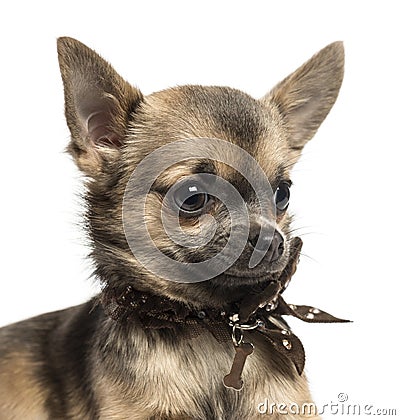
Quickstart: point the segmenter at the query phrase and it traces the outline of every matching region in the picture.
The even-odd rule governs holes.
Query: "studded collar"
[[[159,296],[137,291],[130,285],[124,287],[120,290],[113,288],[109,290],[104,290],[102,296],[102,303],[106,313],[113,319],[119,322],[136,322],[146,330],[158,330],[167,329],[175,332],[188,339],[194,338],[207,332],[211,333],[217,341],[222,342],[232,341],[236,351],[231,371],[224,379],[224,385],[239,391],[243,385],[241,375],[247,356],[251,354],[254,348],[252,344],[244,341],[244,331],[248,332],[249,337],[253,334],[260,334],[272,345],[275,350],[293,363],[299,375],[303,373],[305,361],[305,354],[303,346],[300,340],[292,331],[282,316],[289,315],[309,323],[337,323],[350,321],[335,317],[317,308],[311,306],[287,304],[282,296],[296,270],[298,260],[302,245],[301,239],[296,237],[291,240],[291,255],[285,269],[280,273],[278,278],[272,280],[263,288],[258,287],[250,289],[246,297],[241,301],[221,310],[205,307],[200,310],[196,310],[176,301]]]

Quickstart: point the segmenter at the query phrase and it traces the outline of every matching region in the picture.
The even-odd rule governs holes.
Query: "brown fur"
[[[72,38],[60,38],[58,42],[59,60],[65,92],[66,118],[72,135],[68,149],[87,178],[86,221],[96,276],[102,284],[112,288],[130,284],[140,290],[168,297],[198,309],[206,304],[219,308],[244,296],[251,286],[265,280],[266,275],[283,269],[290,251],[290,217],[286,212],[269,221],[285,237],[285,252],[273,265],[263,261],[252,270],[245,265],[251,253],[247,246],[231,270],[207,281],[193,284],[174,283],[155,276],[136,261],[126,241],[122,223],[122,203],[126,185],[132,172],[142,159],[162,145],[185,138],[217,138],[238,145],[255,158],[267,176],[273,189],[290,177],[290,170],[307,141],[313,136],[335,102],[343,76],[343,48],[341,43],[334,43],[322,50],[260,100],[254,99],[242,92],[224,87],[184,86],[157,92],[146,97],[125,81],[98,54]],[[218,343],[209,332],[190,340],[162,331],[145,332],[140,326],[129,323],[121,325],[107,317],[96,299],[80,306],[48,314],[0,329],[0,419],[199,419],[258,419],[257,404],[267,399],[272,403],[311,402],[305,375],[298,376],[292,365],[260,337],[251,338],[257,350],[248,360],[244,372],[245,387],[239,394],[222,386],[222,378],[229,371],[234,351],[231,343]],[[186,175],[201,172],[218,174],[236,187],[248,204],[252,226],[268,222],[260,218],[254,198],[244,178],[226,164],[193,159],[173,166],[160,175],[147,197],[145,220],[151,234],[160,249],[182,262],[205,260],[219,252],[226,242],[229,221],[220,204],[216,203],[208,210],[218,223],[216,236],[208,245],[195,251],[178,246],[165,235],[159,216],[163,193]],[[198,232],[197,220],[182,220],[182,229],[187,232]],[[286,414],[285,419],[298,418]]]

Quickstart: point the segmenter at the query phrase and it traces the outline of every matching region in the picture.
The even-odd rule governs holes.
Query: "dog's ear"
[[[58,39],[58,54],[61,73],[64,85],[65,105],[65,112],[68,126],[71,133],[71,140],[68,149],[83,172],[91,177],[100,173],[104,163],[112,159],[117,155],[126,135],[127,124],[131,114],[142,100],[142,96],[140,92],[122,79],[110,65],[91,49],[73,38],[63,37]]]
[[[261,99],[265,104],[271,104],[278,109],[288,133],[289,146],[297,156],[308,140],[312,138],[335,102],[342,83],[344,68],[344,50],[342,42],[336,42],[329,45],[316,54],[299,68],[273,88],[271,92]]]

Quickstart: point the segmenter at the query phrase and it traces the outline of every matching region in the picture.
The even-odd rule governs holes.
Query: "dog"
[[[102,286],[100,294],[82,305],[38,316],[0,329],[0,418],[5,420],[106,419],[199,419],[255,419],[263,416],[257,406],[259,402],[307,404],[312,402],[305,375],[302,371],[301,346],[281,315],[289,314],[312,319],[318,310],[301,315],[294,306],[286,305],[280,294],[294,272],[301,243],[291,235],[289,205],[291,181],[290,172],[305,145],[314,135],[335,102],[343,79],[344,51],[341,41],[328,45],[282,81],[261,99],[255,99],[240,91],[226,87],[188,85],[168,89],[146,96],[126,81],[97,53],[71,37],[58,38],[58,54],[65,96],[65,113],[71,139],[67,149],[85,177],[85,224],[91,247],[90,256],[94,264],[94,275]],[[195,242],[188,245],[168,235],[161,215],[175,207],[175,231]],[[234,233],[242,244],[242,249],[229,245],[235,259],[228,253],[215,264],[207,262],[219,255]],[[271,333],[272,320],[278,330],[292,339],[282,340]],[[269,417],[290,419],[304,416],[275,413]],[[276,316],[253,320],[262,309]],[[150,156],[156,156],[143,170],[140,165]],[[248,224],[241,220],[241,211],[247,211]],[[233,187],[242,201],[233,192],[226,193],[227,184]],[[262,199],[275,205],[259,208]],[[303,415],[308,418],[319,418],[317,413]],[[285,356],[296,349],[298,356]]]

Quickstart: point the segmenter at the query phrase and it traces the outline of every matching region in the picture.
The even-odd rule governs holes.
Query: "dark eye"
[[[286,182],[281,182],[278,187],[275,193],[275,204],[277,209],[281,212],[285,211],[288,207],[290,198],[290,185]]]
[[[178,189],[174,194],[174,199],[176,204],[179,208],[182,213],[187,215],[192,216],[200,215],[205,207],[209,199],[208,194],[202,191],[197,185],[193,184],[186,184]]]

